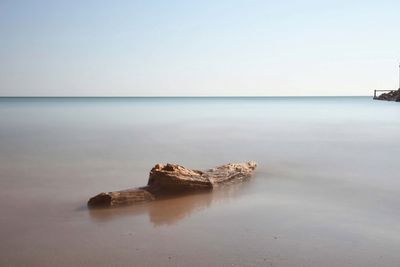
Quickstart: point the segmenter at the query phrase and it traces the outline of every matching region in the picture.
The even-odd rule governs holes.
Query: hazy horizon
[[[121,1],[117,2],[97,1],[80,2],[76,1],[61,2],[49,1],[0,1],[0,96],[180,96],[370,96],[374,89],[397,89],[399,74],[398,63],[400,59],[400,38],[397,34],[399,2],[395,1],[307,1],[204,1],[200,2],[174,1]]]
[[[70,95],[49,96],[39,95],[34,96],[0,96],[0,98],[6,99],[15,98],[360,98],[373,97],[370,95],[296,95],[298,96],[293,95],[281,96],[283,95],[268,96],[264,95],[262,96],[240,95],[229,95],[225,96],[219,95],[202,95],[204,96],[193,95],[189,96],[185,95],[179,95],[169,96],[165,95],[151,96],[128,96],[130,95],[124,96],[119,95],[107,96],[102,96],[88,95],[84,96]]]

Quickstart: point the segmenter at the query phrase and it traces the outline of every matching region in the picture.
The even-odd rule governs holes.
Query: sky
[[[316,1],[312,0],[300,1],[251,1],[219,0],[178,1],[174,0],[162,1],[104,1],[100,0],[90,1],[40,1],[0,0],[0,96],[280,96],[371,95],[374,89],[397,89],[399,85],[400,37],[400,1],[357,1]]]

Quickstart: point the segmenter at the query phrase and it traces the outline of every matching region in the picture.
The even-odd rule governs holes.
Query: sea
[[[24,98],[2,97],[0,103],[0,266],[297,266],[400,266],[400,103],[373,100],[369,97],[132,97],[47,97]],[[142,186],[146,185],[150,169],[157,163],[174,163],[201,170],[231,162],[244,162],[255,160],[258,166],[254,176],[246,182],[218,188],[211,192],[177,197],[127,207],[91,210],[86,205],[89,198],[99,193]]]

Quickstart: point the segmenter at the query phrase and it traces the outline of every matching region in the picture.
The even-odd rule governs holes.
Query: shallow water
[[[367,97],[293,98],[134,98],[0,98],[0,237],[0,266],[264,266],[396,266],[400,264],[400,211],[400,177],[398,165],[400,156],[400,103],[374,101]],[[88,198],[102,191],[125,189],[146,184],[149,170],[157,163],[178,163],[191,168],[202,169],[229,162],[238,162],[252,160],[259,162],[256,175],[246,183],[218,189],[211,193],[187,196],[117,209],[89,211],[85,206]]]

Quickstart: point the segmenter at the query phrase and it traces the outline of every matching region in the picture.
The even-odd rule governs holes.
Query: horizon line
[[[224,96],[210,96],[212,95],[206,96],[197,96],[199,95],[193,96],[180,95],[174,96],[120,96],[122,95],[114,96],[93,96],[89,95],[81,96],[68,96],[63,96],[0,96],[0,98],[271,98],[294,97],[374,97],[371,95],[302,95],[298,96],[294,95],[269,96],[268,95],[256,96],[244,96],[240,95]]]

